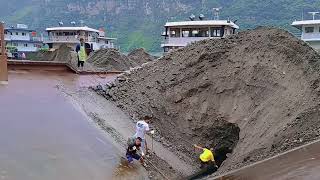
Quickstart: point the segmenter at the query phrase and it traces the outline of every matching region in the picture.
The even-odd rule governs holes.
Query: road
[[[112,144],[112,140],[105,135],[67,100],[58,89],[58,84],[63,84],[70,87],[75,87],[97,83],[91,76],[82,76],[61,72],[47,72],[11,71],[9,74],[9,85],[4,86],[0,86],[0,142],[1,146],[0,151],[0,179],[21,180],[65,180],[93,180],[122,179],[123,177],[115,177],[115,172],[119,172],[119,163],[121,158],[122,152]],[[144,177],[136,174],[135,179],[144,179]]]

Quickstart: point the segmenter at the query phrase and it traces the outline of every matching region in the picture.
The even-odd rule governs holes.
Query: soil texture
[[[194,43],[184,48],[172,52],[155,61],[150,62],[118,76],[114,82],[95,90],[100,94],[112,101],[135,119],[149,115],[152,119],[152,125],[156,127],[157,139],[172,150],[183,155],[179,156],[191,164],[197,162],[199,153],[195,153],[192,145],[197,144],[214,148],[221,165],[219,172],[224,172],[247,165],[293,148],[319,138],[320,132],[320,123],[319,119],[320,109],[320,82],[319,78],[320,56],[310,47],[305,43],[284,30],[260,27],[254,30],[250,30],[219,40],[206,40]],[[217,152],[222,152],[218,156]]]

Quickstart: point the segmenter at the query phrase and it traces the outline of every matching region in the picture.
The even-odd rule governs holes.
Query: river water
[[[109,138],[98,129],[80,112],[63,95],[59,90],[59,85],[64,85],[75,89],[82,86],[87,86],[112,79],[108,77],[80,76],[64,72],[47,72],[11,71],[9,74],[9,84],[4,86],[0,86],[0,179],[21,180],[98,180],[115,179],[115,172],[119,172],[119,163],[121,159],[121,154],[118,149],[114,146]]]

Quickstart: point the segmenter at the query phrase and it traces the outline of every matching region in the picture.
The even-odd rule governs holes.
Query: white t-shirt
[[[145,133],[150,130],[149,127],[149,125],[144,121],[138,121],[136,124],[136,132],[135,136],[137,137],[141,137],[139,138],[145,139]]]

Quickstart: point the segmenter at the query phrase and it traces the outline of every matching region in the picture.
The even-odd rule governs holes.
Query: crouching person
[[[194,145],[195,148],[203,151],[201,155],[200,154],[199,159],[201,164],[200,168],[202,169],[210,167],[213,167],[218,168],[215,162],[213,153],[213,149],[205,148],[201,147],[197,145]]]
[[[126,153],[126,157],[129,163],[133,163],[134,159],[138,160],[143,166],[144,164],[144,162],[142,156],[141,157],[138,153],[138,151],[140,151],[141,144],[142,140],[140,137],[130,137],[128,140],[127,144],[128,144],[127,152]]]
[[[199,179],[207,176],[212,174],[217,171],[218,167],[215,162],[213,152],[212,152],[213,150],[208,148],[204,148],[197,145],[194,145],[194,149],[195,148],[202,151],[202,153],[199,157],[199,160],[201,164],[200,169],[200,171],[186,178],[186,179],[191,180]]]

